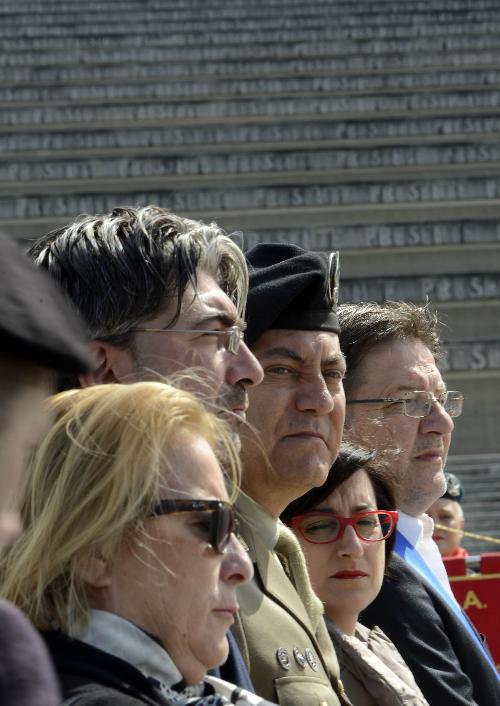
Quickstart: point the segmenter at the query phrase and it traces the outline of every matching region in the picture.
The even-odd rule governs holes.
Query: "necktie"
[[[323,616],[324,609],[321,602],[314,592],[309,577],[304,556],[299,543],[292,531],[283,525],[279,525],[279,534],[275,549],[277,555],[296,590],[303,602],[312,624],[314,630],[316,630]]]

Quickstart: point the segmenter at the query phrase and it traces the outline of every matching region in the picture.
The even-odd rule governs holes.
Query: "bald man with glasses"
[[[346,358],[348,372],[345,381],[347,411],[345,437],[354,443],[377,449],[384,460],[386,472],[394,484],[399,517],[395,548],[396,556],[391,563],[380,594],[361,616],[361,621],[370,628],[377,624],[391,638],[412,670],[418,685],[429,703],[464,706],[500,703],[500,682],[490,655],[453,596],[439,552],[432,539],[433,522],[424,512],[446,489],[444,470],[455,420],[462,413],[463,395],[458,391],[448,391],[437,366],[441,353],[436,316],[427,308],[401,302],[385,302],[384,304],[366,303],[342,305],[339,310],[341,348]]]

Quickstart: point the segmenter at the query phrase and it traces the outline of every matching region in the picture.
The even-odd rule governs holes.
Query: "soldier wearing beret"
[[[235,633],[258,693],[267,699],[289,706],[314,706],[347,703],[339,677],[338,663],[324,625],[322,605],[312,591],[301,551],[293,534],[279,522],[279,515],[289,503],[311,488],[324,482],[339,449],[345,412],[343,382],[345,363],[339,344],[339,326],[335,308],[337,257],[303,251],[297,246],[260,244],[247,253],[250,281],[247,309],[247,342],[264,369],[264,381],[249,392],[248,428],[242,433],[243,489],[236,504],[241,524],[241,534],[254,564],[255,579],[239,592],[240,611]]]
[[[2,236],[0,243],[0,534],[0,547],[10,542],[21,529],[19,515],[14,500],[25,470],[25,462],[33,445],[38,441],[48,424],[45,408],[45,398],[50,392],[52,374],[56,371],[71,373],[85,373],[91,366],[82,329],[54,286],[42,273],[37,271],[14,243]],[[59,692],[51,663],[41,639],[20,611],[5,601],[0,601],[0,703],[4,706],[53,706],[59,702]]]
[[[433,538],[436,543],[443,558],[455,558],[468,556],[467,550],[459,545],[463,537],[464,521],[464,516],[461,504],[464,494],[463,484],[457,476],[445,471],[446,490],[443,496],[432,504],[427,513],[434,521],[434,529]],[[453,530],[448,532],[446,528]]]

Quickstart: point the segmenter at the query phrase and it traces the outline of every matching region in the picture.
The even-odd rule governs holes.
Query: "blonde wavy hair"
[[[86,626],[89,608],[83,583],[79,577],[78,566],[96,551],[109,561],[125,536],[145,532],[143,522],[158,499],[160,486],[176,477],[176,469],[168,465],[169,451],[175,448],[183,431],[195,433],[209,443],[236,492],[241,475],[238,453],[227,425],[205,409],[191,393],[160,382],[141,382],[130,385],[109,384],[64,392],[49,399],[49,407],[56,420],[34,456],[21,500],[21,511],[25,532],[4,555],[0,563],[0,594],[23,610],[40,630],[58,629],[75,636]]]

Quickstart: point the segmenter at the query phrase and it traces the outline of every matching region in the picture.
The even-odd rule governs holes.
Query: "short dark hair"
[[[338,310],[341,332],[339,337],[341,349],[347,360],[347,375],[343,383],[348,397],[356,382],[356,373],[361,362],[373,347],[388,341],[395,340],[404,341],[414,339],[422,341],[430,350],[436,361],[440,359],[442,352],[438,332],[439,321],[435,312],[431,311],[428,305],[421,306],[401,301],[388,301],[383,303],[367,302],[340,305]]]
[[[85,321],[90,339],[102,340],[114,345],[126,347],[131,344],[135,327],[158,312],[169,297],[177,301],[176,312],[169,325],[173,325],[179,316],[182,298],[188,283],[196,285],[197,269],[203,269],[211,275],[227,295],[234,300],[241,316],[244,309],[248,288],[248,275],[243,254],[237,246],[215,223],[207,224],[174,215],[159,206],[151,205],[139,208],[116,208],[108,213],[91,216],[80,216],[74,223],[45,235],[32,246],[29,253],[36,265],[46,270],[68,296]]]
[[[396,509],[394,494],[393,488],[382,467],[381,463],[377,461],[375,452],[343,442],[336,460],[330,469],[326,481],[322,486],[313,488],[287,506],[281,515],[282,521],[286,523],[295,516],[307,513],[313,510],[356,472],[363,469],[370,478],[375,496],[377,509],[392,510]],[[386,566],[388,563],[395,543],[395,533],[385,542],[386,558]]]

